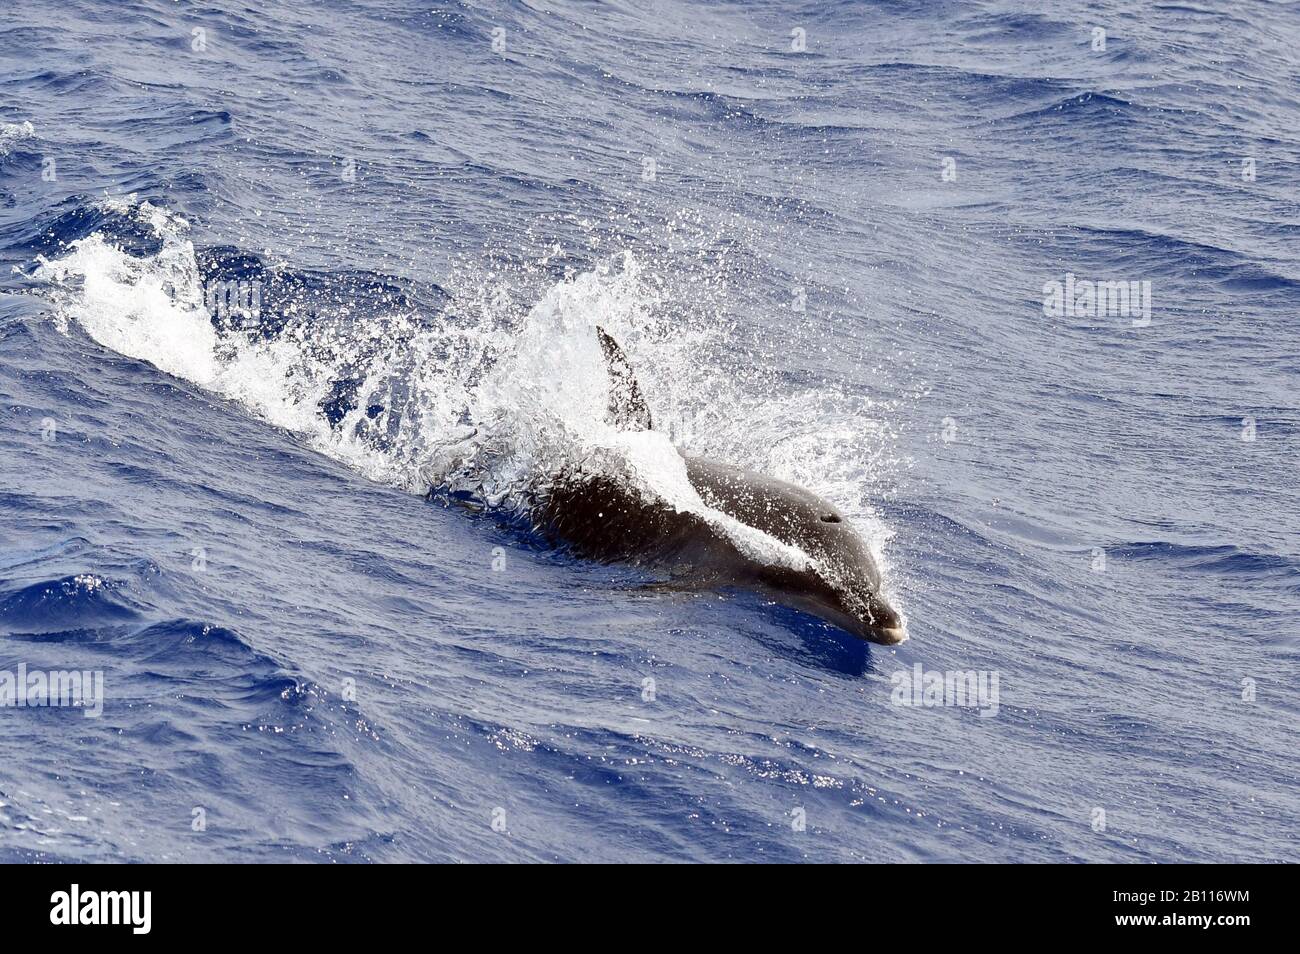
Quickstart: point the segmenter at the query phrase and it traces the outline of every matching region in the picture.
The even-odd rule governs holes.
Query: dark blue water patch
[[[15,146],[6,151],[0,151],[0,181],[8,179],[16,186],[24,185],[41,177],[43,154],[34,149]],[[14,195],[6,190],[5,194],[8,198],[7,207],[13,207],[17,201]]]
[[[416,11],[403,11],[399,16],[399,20],[414,29],[434,33],[440,41],[445,39],[458,41],[468,45],[486,43],[490,38],[490,28],[486,24],[486,16],[476,22],[473,9],[467,7],[459,8],[446,4]]]
[[[24,586],[0,578],[0,628],[8,634],[57,632],[72,627],[89,627],[107,625],[140,618],[142,607],[125,582],[104,579],[94,574],[87,573],[33,583]]]
[[[162,249],[162,240],[151,227],[132,212],[95,202],[87,196],[74,196],[59,204],[60,211],[42,217],[35,223],[15,224],[4,229],[0,236],[11,249],[52,257],[62,252],[74,242],[99,234],[107,241],[138,257],[154,256]]]
[[[232,116],[227,110],[221,109],[219,110],[201,110],[193,111],[188,114],[188,119],[190,123],[201,126],[205,125],[224,128],[229,127],[232,121]]]
[[[1231,577],[1242,576],[1264,580],[1273,579],[1291,582],[1291,588],[1300,591],[1300,560],[1282,555],[1247,551],[1230,544],[1214,546],[1178,544],[1164,541],[1153,541],[1118,545],[1107,548],[1107,553],[1117,558],[1166,565],[1186,572],[1219,574]]]
[[[29,89],[33,88],[60,95],[76,94],[81,95],[104,94],[115,85],[106,73],[92,69],[81,68],[64,70],[44,70],[34,75],[10,78],[4,85]]]
[[[225,713],[232,729],[261,723],[305,725],[320,723],[315,711],[335,713],[327,718],[353,719],[353,707],[288,669],[233,630],[197,620],[176,619],[143,625],[125,625],[112,618],[90,619],[94,627],[35,633],[9,632],[6,657],[33,659],[37,669],[41,659],[55,659],[63,667],[71,659],[79,669],[101,669],[105,672],[106,706],[116,707],[126,699],[164,695],[182,699],[198,712]],[[161,733],[173,741],[191,738],[199,729],[197,722],[167,721],[149,723],[145,733],[159,739]]]
[[[1063,97],[1076,92],[1078,86],[1072,81],[1045,76],[1017,75],[989,72],[956,65],[891,61],[871,65],[845,68],[845,77],[882,81],[910,86],[952,85],[963,107],[962,123],[988,121],[975,109],[982,101],[1000,109],[1007,109],[1007,104],[1061,102]]]
[[[132,631],[124,637],[113,640],[110,649],[127,653],[133,658],[154,668],[161,666],[177,666],[191,672],[197,667],[214,670],[226,670],[243,674],[255,669],[268,670],[278,669],[278,664],[263,653],[257,652],[237,631],[199,621],[178,619],[153,624]],[[267,685],[283,689],[289,683],[282,679],[267,680]]]
[[[961,548],[964,553],[972,549],[983,553],[990,562],[995,560],[994,552],[1006,552],[1010,549],[1005,542],[998,539],[993,528],[977,519],[965,523],[952,516],[931,508],[914,503],[903,504],[885,501],[881,507],[887,512],[906,513],[911,524],[916,528],[918,533],[923,532],[935,539],[946,539],[956,536],[964,539],[967,545]]]
[[[1024,112],[1007,118],[1018,121],[1095,122],[1105,124],[1128,120],[1148,109],[1129,99],[1096,91],[1086,91],[1059,100],[1042,108]]]
[[[4,537],[5,547],[0,553],[0,573],[10,573],[22,567],[38,567],[46,562],[81,555],[93,550],[93,546],[86,538],[78,536],[70,536],[43,546],[28,548],[22,548],[11,544]]]
[[[1253,294],[1275,292],[1283,293],[1282,299],[1300,303],[1300,279],[1274,273],[1256,263],[1248,262],[1221,269],[1206,269],[1205,275],[1219,283],[1225,291],[1236,293],[1240,292]]]
[[[963,17],[962,28],[968,31],[982,30],[987,32],[970,35],[972,42],[986,42],[1002,45],[1019,45],[1030,42],[1053,40],[1077,40],[1080,36],[1079,25],[1074,22],[1054,18],[1046,14],[1016,12],[977,13]]]
[[[872,650],[869,643],[833,625],[802,612],[750,594],[733,592],[729,595],[733,608],[730,612],[739,614],[748,612],[769,625],[746,627],[748,635],[767,650],[815,670],[854,678],[862,676],[873,669]]]

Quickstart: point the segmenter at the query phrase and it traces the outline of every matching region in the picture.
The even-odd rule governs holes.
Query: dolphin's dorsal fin
[[[608,416],[612,424],[624,430],[652,430],[652,418],[628,359],[618,342],[598,325],[596,331],[601,345],[610,382]]]

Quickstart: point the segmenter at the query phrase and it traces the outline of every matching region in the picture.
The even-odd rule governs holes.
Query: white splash
[[[751,394],[698,360],[714,335],[708,323],[656,318],[663,296],[630,253],[586,273],[554,283],[529,310],[513,316],[486,302],[459,302],[457,316],[392,314],[357,320],[290,321],[272,340],[214,325],[205,306],[199,265],[183,218],[132,198],[105,200],[107,209],[136,217],[162,241],[156,255],[136,258],[98,234],[73,243],[66,256],[40,263],[35,276],[51,284],[62,320],[73,319],[98,343],[233,400],[370,478],[422,494],[434,486],[473,495],[493,506],[522,508],[569,464],[615,472],[653,500],[706,517],[755,559],[792,566],[805,566],[808,555],[706,506],[688,480],[684,463],[668,435],[676,436],[689,450],[801,483],[830,497],[863,529],[879,559],[888,534],[863,501],[871,448],[880,445],[880,431],[862,404],[814,392],[787,395]],[[599,323],[627,348],[657,417],[655,432],[621,433],[606,422],[608,379],[595,329]],[[360,379],[357,406],[332,427],[320,406],[344,373]]]
[[[19,123],[0,123],[0,158],[7,156],[11,153],[15,145],[35,138],[36,132],[33,125],[29,120]]]

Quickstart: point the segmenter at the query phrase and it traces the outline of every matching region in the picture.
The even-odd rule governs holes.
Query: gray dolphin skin
[[[889,646],[908,638],[901,617],[880,594],[881,576],[865,544],[840,512],[826,500],[801,487],[739,468],[683,454],[689,480],[706,505],[807,554],[813,563],[804,570],[764,563],[745,555],[721,528],[697,514],[677,511],[666,504],[646,500],[638,491],[607,475],[572,472],[557,476],[534,518],[540,531],[569,545],[578,556],[608,562],[624,562],[668,571],[674,585],[693,588],[739,587],[759,591],[779,602],[823,619],[860,638]],[[603,329],[597,328],[611,383],[609,417],[616,426],[628,430],[652,430],[652,417],[622,348]]]

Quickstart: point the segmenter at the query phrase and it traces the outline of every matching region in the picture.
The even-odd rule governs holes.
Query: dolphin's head
[[[809,565],[799,569],[766,565],[756,571],[760,583],[777,594],[781,602],[818,616],[863,639],[891,646],[908,638],[902,618],[881,593],[881,575],[867,545],[844,515],[831,503],[804,488],[737,468],[687,457],[689,478],[708,504],[799,549],[811,559]]]
[[[824,501],[819,501],[814,514],[800,513],[804,525],[795,542],[812,558],[813,565],[805,570],[792,572],[779,586],[787,601],[865,640],[886,645],[899,644],[908,638],[902,617],[881,592],[881,575],[868,547],[842,514]]]

